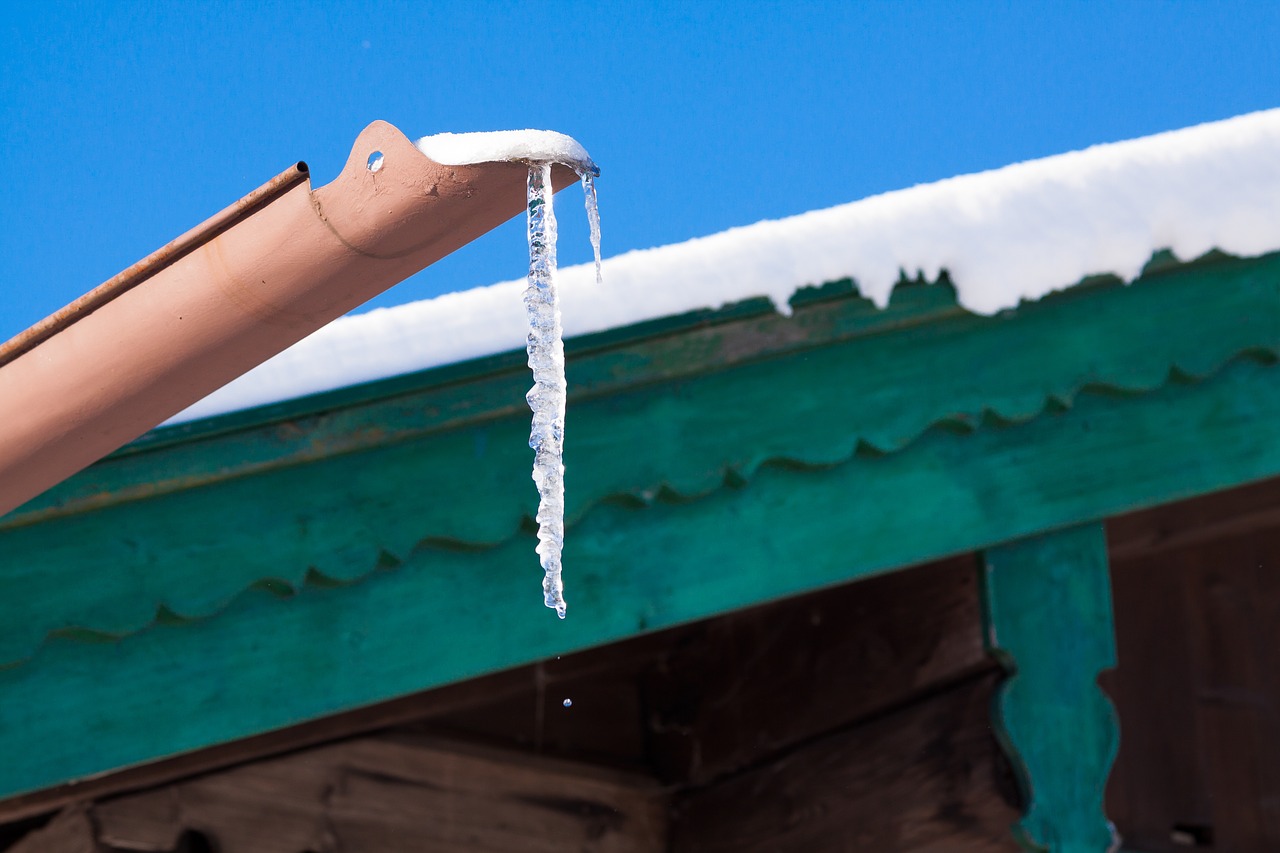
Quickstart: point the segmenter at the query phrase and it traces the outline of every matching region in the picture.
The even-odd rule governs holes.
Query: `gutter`
[[[528,164],[504,161],[452,166],[433,162],[391,124],[379,121],[366,128],[357,138],[343,171],[332,183],[312,191],[306,163],[298,163],[252,193],[0,347],[0,514],[6,513],[129,442],[333,320],[525,210]],[[557,166],[552,174],[557,191],[577,179],[571,168]]]

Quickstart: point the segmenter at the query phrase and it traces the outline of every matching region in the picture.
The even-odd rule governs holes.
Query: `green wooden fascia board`
[[[689,501],[752,478],[761,465],[779,462],[809,466],[837,465],[855,453],[899,453],[932,427],[967,431],[1025,421],[1068,407],[1083,388],[1104,387],[1134,395],[1165,388],[1171,376],[1207,376],[1240,353],[1274,354],[1280,344],[1280,254],[1250,260],[1222,259],[1166,268],[1127,288],[1115,283],[1078,288],[1001,316],[986,319],[958,311],[948,286],[900,287],[889,312],[879,312],[850,295],[812,300],[791,318],[759,312],[587,350],[570,363],[572,387],[566,456],[571,532],[597,506],[668,498]],[[9,515],[0,534],[0,661],[13,664],[29,657],[48,635],[124,636],[160,620],[186,620],[211,615],[254,584],[295,589],[311,574],[345,584],[402,559],[421,543],[487,550],[518,536],[533,515],[536,493],[529,482],[524,370],[501,370],[301,417],[134,450],[93,467],[54,495]]]
[[[565,562],[571,613],[563,623],[542,606],[532,532],[527,529],[493,547],[472,548],[426,543],[344,586],[313,575],[310,582],[248,590],[211,618],[182,623],[173,619],[116,641],[54,636],[27,664],[0,670],[0,797],[257,733],[488,672],[910,564],[1090,522],[1124,511],[1280,474],[1280,370],[1274,360],[1245,354],[1203,381],[1173,380],[1143,395],[1088,389],[1069,406],[1020,423],[991,424],[969,432],[934,427],[898,454],[859,453],[828,467],[776,461],[762,465],[752,477],[691,500],[605,501],[585,512],[566,541]],[[238,509],[249,517],[269,515],[280,495],[270,491]],[[224,571],[221,554],[192,554],[206,572]],[[342,527],[349,519],[339,514],[312,521],[317,526]],[[272,550],[286,537],[278,534],[259,543]],[[413,491],[398,499],[416,507],[421,495]]]
[[[1107,276],[995,318],[970,315],[957,306],[949,285],[904,281],[884,311],[859,298],[849,280],[800,291],[793,299],[795,317],[781,317],[761,298],[716,311],[699,311],[567,341],[571,404],[656,383],[667,383],[764,359],[796,355],[812,348],[859,341],[855,354],[873,351],[879,360],[902,361],[916,394],[899,389],[891,419],[872,412],[861,440],[889,452],[942,418],[980,418],[988,404],[970,405],[953,390],[955,376],[930,357],[943,348],[948,359],[991,357],[989,364],[960,363],[957,372],[978,368],[991,409],[1027,407],[1009,401],[1010,396],[1037,395],[1017,382],[1063,387],[1068,396],[1088,381],[1140,389],[1158,384],[1172,365],[1201,376],[1249,345],[1272,349],[1280,345],[1280,253],[1245,261],[1214,253],[1185,265],[1154,259],[1146,276],[1128,288]],[[266,467],[295,464],[504,417],[526,417],[523,394],[529,382],[523,352],[502,354],[158,430],[0,520],[0,529],[251,473]],[[844,389],[860,392],[859,381],[875,381],[874,363],[859,363],[857,372],[834,377]],[[1021,375],[1003,376],[1008,357],[1032,360]],[[953,350],[941,338],[968,338],[971,351]],[[1095,323],[1095,306],[1102,301],[1107,322]],[[920,351],[922,340],[935,351]],[[1029,404],[1043,406],[1043,395]]]

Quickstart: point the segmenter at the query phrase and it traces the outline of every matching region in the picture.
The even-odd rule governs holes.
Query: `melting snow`
[[[1280,113],[1277,109],[923,185],[781,220],[762,222],[679,244],[629,253],[604,261],[607,285],[598,286],[592,264],[561,269],[557,278],[566,335],[577,335],[766,295],[784,312],[797,288],[852,276],[863,294],[883,307],[901,271],[933,278],[947,268],[963,306],[976,313],[994,313],[1076,283],[1087,274],[1110,273],[1132,280],[1155,250],[1170,249],[1181,259],[1192,259],[1214,248],[1245,257],[1280,249]],[[175,417],[171,424],[522,347],[526,337],[521,279],[338,320]],[[559,159],[567,150],[534,147],[567,142],[516,132],[470,148],[489,159]],[[432,159],[461,156],[461,135],[429,137],[418,144]]]
[[[498,161],[547,162],[561,163],[578,171],[595,175],[600,173],[582,145],[565,134],[544,130],[519,130],[472,133],[443,133],[419,139],[415,144],[420,151],[438,163],[449,165],[464,165]]]

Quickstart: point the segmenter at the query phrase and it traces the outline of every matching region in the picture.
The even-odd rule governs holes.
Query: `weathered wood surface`
[[[1195,679],[1190,652],[1190,610],[1196,606],[1177,571],[1175,553],[1163,553],[1149,557],[1116,561],[1112,571],[1119,667],[1099,680],[1115,703],[1124,727],[1117,759],[1107,790],[1106,808],[1132,849],[1157,853],[1174,853],[1187,850],[1172,839],[1176,826],[1204,828],[1214,825],[1209,791],[1199,767],[1201,760],[1195,716]]]
[[[625,497],[648,501],[664,490],[688,497],[723,487],[726,477],[748,478],[772,459],[817,466],[841,462],[861,446],[894,453],[939,423],[964,431],[986,422],[1018,422],[1072,402],[1084,388],[1107,387],[1139,394],[1162,386],[1171,374],[1205,376],[1245,350],[1272,356],[1280,346],[1280,255],[1177,266],[1126,287],[1114,283],[1074,289],[995,319],[959,312],[948,286],[903,287],[886,313],[850,297],[814,302],[787,319],[768,314],[640,341],[589,349],[569,362],[574,427],[567,512],[571,524],[602,502]],[[86,631],[115,636],[140,630],[159,618],[208,616],[255,583],[280,590],[302,585],[312,570],[331,580],[351,581],[429,541],[490,546],[510,539],[534,512],[537,494],[518,485],[528,464],[523,370],[513,364],[460,382],[424,376],[427,387],[361,406],[124,454],[0,521],[0,592],[0,624],[0,664],[26,658],[50,631]],[[94,572],[101,565],[128,566],[128,571]],[[21,610],[4,610],[9,600],[22,600]],[[405,495],[431,495],[445,499],[408,500]]]
[[[644,675],[651,755],[656,772],[665,782],[700,785],[723,777],[827,733],[908,703],[924,693],[995,666],[983,648],[977,589],[977,564],[971,555],[881,576],[763,608],[755,608],[691,626],[660,664]]]
[[[0,824],[50,812],[67,804],[145,788],[308,747],[392,727],[410,727],[425,720],[458,720],[473,724],[518,702],[527,711],[539,683],[538,668],[542,668],[544,690],[555,691],[557,685],[598,682],[602,678],[614,680],[634,679],[636,671],[663,654],[664,645],[656,644],[652,635],[625,643],[476,678],[231,742],[147,764],[0,801]],[[614,754],[611,763],[621,763]]]
[[[1113,562],[1142,558],[1257,532],[1280,528],[1280,477],[1107,519],[1108,552]]]
[[[657,667],[645,683],[663,679],[691,687],[707,675],[693,699],[707,699],[697,736],[708,740],[710,757],[726,747],[736,766],[720,761],[717,781],[701,781],[681,802],[674,849],[980,851],[1013,850],[1006,829],[1017,813],[1005,800],[1014,784],[990,734],[985,712],[995,682],[990,674],[956,678],[981,658],[973,562],[959,559],[728,616],[735,625],[698,633],[696,625],[621,645],[615,650],[621,670]],[[362,738],[351,743],[266,761],[94,806],[96,839],[120,848],[173,851],[182,832],[196,829],[225,852],[492,849],[459,832],[434,842],[442,814],[422,804],[414,779],[485,792],[485,796],[448,802],[450,826],[494,822],[508,829],[509,786],[540,766],[581,768],[509,750],[479,752],[504,764],[475,776],[421,771],[417,739]],[[636,715],[593,706],[581,687],[599,678],[602,649],[582,654],[597,661],[588,667],[568,656],[547,682],[583,698],[576,709],[637,726]],[[665,833],[651,832],[644,847],[578,846],[577,836],[519,813],[511,833],[498,838],[509,849],[544,849],[515,835],[547,831],[566,849],[669,849]],[[714,652],[738,649],[756,660],[735,670],[740,687],[722,696],[726,660]],[[628,774],[604,774],[625,780],[625,789],[667,808],[659,787]],[[793,673],[770,666],[777,654],[816,658],[812,668]],[[603,808],[576,806],[588,828],[610,823]],[[714,725],[730,722],[737,745],[709,735]],[[770,707],[757,704],[772,685],[784,700]],[[535,717],[528,706],[507,709],[518,721]],[[532,784],[548,802],[557,782]],[[655,659],[651,650],[661,639],[669,650]],[[690,654],[693,646],[707,646],[709,654]],[[434,721],[456,725],[456,714]],[[494,791],[490,773],[504,778]],[[865,692],[875,697],[844,701]],[[938,628],[921,632],[922,621]]]
[[[915,695],[993,664],[982,649],[974,559],[967,557],[917,567],[576,653],[155,763],[0,803],[0,822],[43,813],[69,802],[153,786],[220,768],[390,726],[423,733],[484,739],[512,748],[654,772],[670,783],[718,776],[863,717],[906,703]],[[575,704],[567,712],[560,703],[568,696]]]
[[[401,737],[396,739],[369,737],[254,764],[144,793],[95,804],[91,810],[97,838],[108,846],[137,850],[173,851],[183,831],[196,830],[209,838],[220,853],[354,853],[358,851],[469,851],[498,853],[572,850],[614,853],[662,851],[666,837],[666,797],[651,781],[590,766],[537,758],[526,754]]]
[[[1112,705],[1097,685],[1098,674],[1117,664],[1105,532],[1099,523],[1044,534],[991,549],[984,552],[983,599],[987,643],[1011,674],[1001,686],[995,708],[995,726],[1017,770],[1028,808],[1017,826],[1017,836],[1029,850],[1046,850],[1050,853],[1108,853],[1119,840],[1103,809],[1104,791],[1119,742],[1118,722]]]
[[[705,784],[822,735],[903,705],[944,685],[996,668],[982,645],[975,558],[968,556],[910,569],[758,607],[536,665],[524,691],[477,707],[433,715],[414,726],[417,730],[454,732],[566,757],[650,770],[668,785]],[[559,703],[567,696],[574,702],[568,713]]]
[[[544,662],[541,682],[548,713],[539,745],[534,720],[539,676],[529,666],[323,722],[313,737],[332,737],[425,717],[412,731],[463,731],[524,750],[634,764],[647,738],[651,762],[675,787],[680,773],[699,778],[698,795],[787,758],[831,737],[902,718],[923,699],[917,685],[935,678],[934,691],[946,684],[953,665],[964,668],[980,635],[970,562],[957,560],[887,575]],[[1280,698],[1273,674],[1280,666],[1280,589],[1276,588],[1280,534],[1264,522],[1280,490],[1271,482],[1123,517],[1108,525],[1111,544],[1127,555],[1113,565],[1119,668],[1101,679],[1127,724],[1107,795],[1107,810],[1125,837],[1127,850],[1170,853],[1191,849],[1267,853],[1280,848],[1275,828],[1275,746],[1280,743]],[[182,775],[253,757],[254,751],[295,748],[305,742],[287,732],[249,742],[233,755],[207,750],[166,771]],[[553,715],[560,694],[576,697],[572,713]],[[744,797],[742,808],[749,813],[761,808],[764,796]],[[805,801],[790,801],[798,822],[808,820]],[[894,674],[896,661],[932,675]],[[626,704],[637,700],[653,713],[646,716]],[[26,851],[53,849],[28,838]],[[933,850],[962,849],[939,840]],[[728,822],[728,801],[718,818]],[[921,609],[909,612],[913,594]]]
[[[107,853],[96,838],[95,829],[86,806],[75,804],[56,816],[45,826],[32,832],[8,849],[7,853]]]
[[[780,317],[766,299],[749,300],[717,311],[699,311],[566,341],[574,402],[642,385],[669,383],[753,361],[782,359],[813,348],[852,343],[876,362],[839,378],[850,393],[870,390],[854,420],[871,426],[864,439],[885,451],[941,419],[972,420],[989,410],[1006,417],[1015,398],[1038,411],[1047,393],[1070,399],[1084,384],[1101,383],[1137,390],[1161,383],[1172,366],[1200,376],[1246,348],[1275,349],[1280,342],[1280,322],[1274,314],[1280,253],[1250,260],[1215,255],[1191,263],[1155,264],[1131,286],[1103,277],[997,318],[975,316],[960,309],[948,284],[901,283],[884,310],[856,296],[848,279],[799,292],[793,299],[794,317]],[[304,463],[515,413],[522,420],[525,358],[521,350],[157,431],[0,521],[0,528],[213,482],[287,464]],[[956,362],[953,370],[934,357],[941,351]],[[902,399],[891,389],[909,387],[918,393]],[[897,382],[879,382],[882,368],[892,371]],[[1016,351],[1029,358],[1012,360],[999,356]],[[1123,325],[1126,335],[1109,334],[1114,325]]]
[[[582,352],[569,476],[573,523],[566,553],[575,617],[556,626],[521,594],[533,570],[525,426],[514,363],[477,374],[437,373],[430,389],[397,383],[394,397],[234,432],[190,432],[192,443],[140,446],[0,523],[0,657],[18,664],[0,671],[0,691],[27,701],[0,704],[0,797],[254,734],[653,629],[1143,506],[1280,473],[1280,389],[1272,351],[1280,336],[1278,256],[1177,266],[1132,286],[1086,286],[995,319],[957,312],[944,286],[903,287],[883,315],[847,296],[814,302],[791,320],[758,314],[644,338]],[[84,730],[98,734],[92,754],[72,746]]]
[[[1196,494],[1280,468],[1280,371],[1248,359],[1237,361],[1209,380],[1132,397],[1082,395],[1070,409],[1019,424],[962,434],[934,430],[899,454],[864,456],[825,469],[769,465],[742,487],[720,489],[696,500],[602,505],[583,517],[565,543],[574,614],[561,623],[538,606],[534,577],[532,599],[512,592],[530,588],[532,533],[483,551],[422,546],[399,565],[339,589],[313,583],[287,598],[259,590],[245,595],[216,618],[155,628],[108,644],[57,637],[30,664],[0,671],[0,691],[25,701],[0,704],[0,744],[11,758],[0,770],[0,791],[12,794],[253,734],[507,667],[870,574],[1035,533],[1048,527],[1099,518],[1177,494]],[[76,747],[83,731],[97,733],[92,754]],[[1186,462],[1205,458],[1205,445],[1216,447],[1213,465]]]
[[[1200,850],[1263,853],[1280,849],[1280,679],[1280,523],[1243,532],[1236,526],[1220,527],[1221,539],[1196,538],[1188,548],[1162,550],[1116,563],[1114,582],[1120,667],[1104,681],[1126,723],[1116,769],[1108,793],[1108,808],[1134,848],[1155,853],[1175,853],[1193,844]],[[1173,530],[1191,509],[1183,507],[1129,522]],[[1224,495],[1224,507],[1240,506],[1242,498],[1264,499],[1268,490],[1253,490],[1252,495]],[[1196,508],[1201,516],[1223,514],[1223,506]],[[1268,513],[1266,500],[1258,500],[1257,512]]]
[[[988,712],[995,676],[986,675],[961,683],[898,712],[844,732],[832,734],[704,790],[696,790],[677,798],[672,823],[672,850],[678,853],[763,853],[777,851],[895,851],[899,853],[991,853],[1018,850],[1008,830],[1018,813],[998,792],[1012,788],[1012,780],[1000,778],[1004,765],[989,727]]]

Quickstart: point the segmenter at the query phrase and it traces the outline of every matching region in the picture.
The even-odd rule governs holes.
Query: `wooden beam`
[[[666,798],[652,780],[593,767],[452,742],[390,736],[360,738],[93,805],[92,814],[97,839],[105,845],[133,850],[173,851],[182,833],[194,829],[210,839],[219,853],[338,853],[342,851],[422,851],[457,850],[496,853],[577,850],[595,853],[660,853],[666,846]]]
[[[907,704],[950,683],[997,667],[983,649],[975,557],[967,555],[796,598],[783,604],[747,610],[706,622],[645,675],[644,700],[650,723],[650,754],[664,783],[703,785],[786,753],[788,749]]]
[[[1221,539],[1236,537],[1254,532],[1280,528],[1280,477],[1186,500],[1122,515],[1107,520],[1108,552],[1112,562],[1161,555]]]
[[[48,824],[28,834],[8,849],[8,853],[106,853],[97,840],[93,824],[88,814],[87,807],[76,805],[68,808],[54,817]]]
[[[411,726],[424,732],[452,731],[564,752],[566,742],[579,745],[574,752],[600,759],[602,753],[583,750],[597,728],[601,738],[619,739],[618,727],[634,728],[635,754],[657,763],[666,783],[706,781],[934,689],[936,685],[993,665],[982,646],[974,558],[966,556],[871,579],[507,671],[1,802],[0,823],[47,812],[72,802],[142,789],[390,726]],[[552,713],[540,724],[528,710],[557,701],[560,693],[574,698],[577,710],[569,715]],[[620,701],[634,703],[629,711],[617,708]],[[732,694],[739,700],[726,704],[721,697]]]
[[[53,811],[69,804],[144,789],[316,745],[392,727],[473,713],[477,707],[493,705],[526,695],[529,691],[577,681],[590,681],[637,672],[663,655],[667,646],[661,637],[651,635],[637,640],[537,664],[504,671],[275,730],[112,773],[91,777],[0,801],[0,825]]]
[[[809,853],[842,853],[849,850],[968,853],[1011,853],[1017,849],[1006,828],[1018,813],[1000,794],[1012,788],[987,719],[995,677],[989,674],[960,683],[893,714],[823,738],[712,785],[679,796],[673,805],[672,853],[765,853],[782,850],[803,850]]]
[[[1275,675],[1280,665],[1280,530],[1257,529],[1118,562],[1114,569],[1119,668],[1104,681],[1127,725],[1108,796],[1109,812],[1136,849],[1172,853],[1192,843],[1213,850],[1280,850],[1280,689]]]

